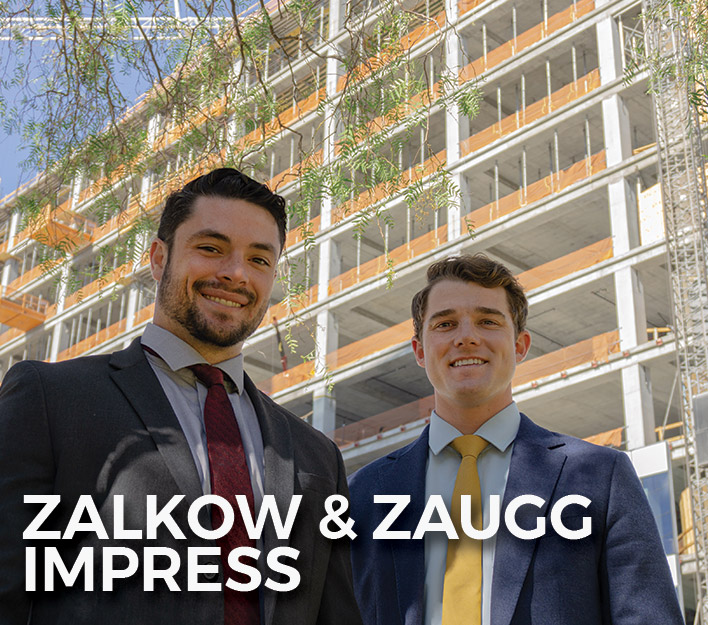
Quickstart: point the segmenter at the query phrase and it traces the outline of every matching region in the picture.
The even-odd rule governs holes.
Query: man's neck
[[[194,337],[184,328],[177,324],[169,323],[155,315],[152,322],[155,325],[169,332],[189,345],[203,357],[209,365],[215,365],[238,356],[241,352],[243,343],[241,343],[227,347],[222,347],[200,341]]]
[[[486,422],[512,403],[511,399],[506,404],[498,406],[491,404],[475,407],[468,406],[455,408],[454,406],[440,402],[436,399],[435,406],[435,410],[438,416],[454,427],[464,435],[473,434]]]

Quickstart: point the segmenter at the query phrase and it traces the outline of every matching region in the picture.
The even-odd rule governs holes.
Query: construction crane
[[[646,51],[651,74],[668,255],[674,314],[674,327],[681,384],[682,412],[695,537],[697,592],[697,622],[708,625],[708,447],[704,433],[707,421],[705,409],[708,390],[708,273],[706,265],[706,247],[708,240],[708,225],[706,221],[707,198],[704,149],[698,112],[688,96],[694,85],[690,84],[685,65],[692,47],[700,42],[692,41],[686,18],[675,11],[671,4],[662,0],[643,0]]]
[[[158,12],[142,16],[128,12],[120,14],[107,11],[101,14],[100,21],[101,25],[112,21],[124,21],[129,14],[129,27],[124,30],[124,37],[140,39],[148,36],[155,39],[174,39],[188,34],[198,27],[207,29],[214,33],[228,26],[234,19],[218,1],[204,4],[204,16],[186,16],[182,13],[180,0],[173,0],[171,13],[166,5]],[[87,16],[77,16],[67,19],[67,15],[44,16],[30,14],[31,4],[29,8],[6,16],[0,16],[0,41],[41,41],[61,39],[66,36],[67,21],[87,31],[97,21],[95,17]],[[236,2],[240,15],[246,15],[256,9],[259,5],[249,5],[243,2]]]

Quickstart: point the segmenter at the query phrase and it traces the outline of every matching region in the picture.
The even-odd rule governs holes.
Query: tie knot
[[[486,440],[476,435],[463,435],[454,439],[450,444],[462,457],[470,456],[477,458],[482,451],[488,444]]]
[[[208,388],[209,388],[215,385],[224,385],[224,375],[223,371],[216,367],[205,364],[197,364],[188,367],[203,384]]]

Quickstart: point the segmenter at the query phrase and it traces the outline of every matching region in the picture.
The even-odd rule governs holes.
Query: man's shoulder
[[[411,459],[411,454],[423,463],[427,459],[428,439],[429,428],[427,426],[420,435],[412,442],[388,453],[362,467],[352,474],[348,480],[351,492],[378,490],[382,472],[392,467],[401,459]]]
[[[571,435],[550,430],[539,425],[522,413],[520,425],[516,440],[525,439],[541,444],[551,449],[561,448],[566,455],[583,457],[588,456],[600,459],[604,458],[615,461],[618,457],[626,455],[621,451],[613,448],[595,444]]]
[[[6,374],[6,379],[34,377],[44,380],[48,380],[73,378],[77,377],[81,379],[108,366],[112,354],[103,354],[76,358],[58,362],[49,362],[34,360],[23,360],[13,365]]]
[[[3,379],[1,388],[6,386],[14,388],[18,385],[28,387],[34,384],[40,384],[46,388],[71,389],[77,386],[87,390],[97,386],[103,387],[105,382],[109,380],[110,371],[133,364],[144,357],[140,348],[139,339],[135,339],[128,348],[110,353],[84,356],[57,362],[47,362],[35,360],[24,360],[15,364],[8,370]]]

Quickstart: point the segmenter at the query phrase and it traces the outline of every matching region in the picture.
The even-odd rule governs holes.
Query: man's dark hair
[[[411,308],[414,326],[415,336],[419,341],[422,335],[423,323],[426,311],[429,294],[433,286],[438,282],[445,279],[456,280],[475,283],[487,288],[501,287],[505,289],[510,310],[515,329],[516,336],[525,329],[528,310],[528,302],[522,287],[506,266],[491,259],[483,254],[479,253],[474,255],[464,255],[446,258],[436,262],[427,269],[427,285],[413,297]]]
[[[259,183],[236,169],[230,168],[220,168],[203,175],[187,183],[183,188],[170,194],[167,199],[159,223],[157,235],[170,249],[178,226],[190,217],[197,197],[218,197],[244,200],[262,207],[272,215],[278,227],[281,251],[285,245],[286,227],[285,198],[271,191],[265,184]]]

